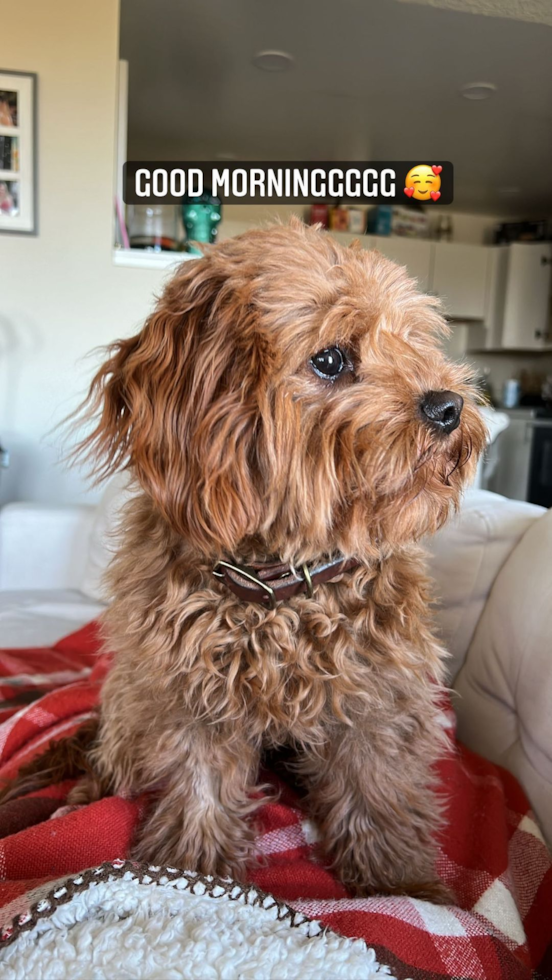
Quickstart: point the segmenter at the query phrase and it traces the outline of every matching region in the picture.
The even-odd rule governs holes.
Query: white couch
[[[451,653],[448,678],[454,689],[459,735],[469,747],[511,770],[523,784],[550,844],[552,840],[552,513],[533,505],[511,500],[480,490],[469,491],[459,516],[429,542],[429,566],[438,598],[436,616],[443,643]],[[129,493],[120,477],[109,485],[99,508],[80,506],[58,508],[16,503],[0,510],[0,646],[7,647],[37,646],[51,643],[97,616],[104,607],[100,580],[114,544],[112,531],[117,512]]]

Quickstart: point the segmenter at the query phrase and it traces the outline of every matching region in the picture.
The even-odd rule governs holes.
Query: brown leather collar
[[[331,580],[341,573],[358,567],[359,561],[353,558],[348,559],[342,558],[327,560],[314,566],[302,565],[299,573],[289,564],[277,562],[247,565],[240,565],[226,561],[219,561],[213,569],[213,575],[220,580],[239,598],[249,602],[256,602],[268,608],[275,608],[277,601],[287,600],[299,594],[305,594],[311,597],[317,585]]]

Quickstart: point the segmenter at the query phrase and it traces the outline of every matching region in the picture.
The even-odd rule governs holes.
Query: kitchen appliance
[[[499,224],[495,227],[494,238],[494,244],[504,244],[521,241],[529,241],[529,242],[549,240],[549,232],[548,223],[546,219],[534,221],[506,222]]]
[[[537,409],[532,426],[533,432],[532,436],[527,499],[531,502],[548,508],[552,507],[552,408],[547,408]]]
[[[522,500],[552,508],[552,408],[543,407],[537,408],[519,407],[512,410],[504,410],[510,421],[508,428],[497,439],[498,461],[495,471],[488,483],[487,488],[512,499]]]

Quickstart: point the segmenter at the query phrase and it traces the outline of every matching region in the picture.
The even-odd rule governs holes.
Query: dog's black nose
[[[420,407],[423,418],[435,428],[448,434],[455,430],[459,424],[464,399],[459,395],[451,391],[431,391],[426,393],[421,400]]]

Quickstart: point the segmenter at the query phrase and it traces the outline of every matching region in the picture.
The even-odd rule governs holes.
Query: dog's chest
[[[206,617],[199,617],[184,638],[186,673],[185,682],[191,708],[197,713],[206,703],[213,720],[218,716],[239,721],[247,714],[249,724],[261,734],[270,729],[292,731],[294,735],[319,724],[322,715],[343,713],[343,700],[366,685],[367,664],[358,657],[358,639],[353,625],[343,613],[331,608],[326,610],[319,603],[310,610],[306,602],[279,606],[276,612],[267,612],[261,608],[237,603],[225,603],[222,609],[211,609],[211,627],[205,630]]]

